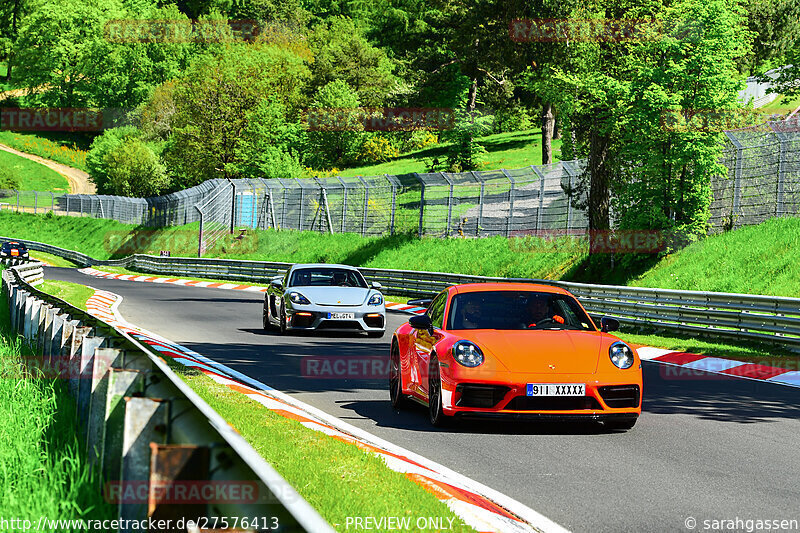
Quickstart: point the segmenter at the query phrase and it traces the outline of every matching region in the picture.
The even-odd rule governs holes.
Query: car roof
[[[452,288],[454,293],[469,293],[495,291],[533,291],[557,294],[570,294],[567,290],[556,286],[533,283],[511,282],[488,282],[484,283],[474,283],[454,285]]]
[[[296,264],[292,266],[290,270],[295,270],[301,268],[335,268],[353,270],[358,271],[358,268],[348,265],[338,264],[316,263],[311,263],[309,264]]]

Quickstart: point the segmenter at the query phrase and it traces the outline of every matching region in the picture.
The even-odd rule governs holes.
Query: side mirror
[[[270,285],[274,288],[278,290],[282,290],[283,289],[283,285],[282,280],[276,279],[275,279],[270,282]]]
[[[421,307],[427,309],[430,305],[432,303],[432,299],[415,299],[407,301],[407,304],[410,305]]]
[[[414,315],[409,318],[408,322],[413,328],[421,330],[430,330],[432,327],[432,322],[429,316],[425,314],[421,315]]]
[[[607,316],[601,317],[601,331],[606,332],[617,331],[620,325],[619,321],[615,318]]]
[[[382,284],[378,282],[372,282],[369,286],[373,289],[380,289],[382,288]]]

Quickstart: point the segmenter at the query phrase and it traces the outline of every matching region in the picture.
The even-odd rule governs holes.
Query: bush
[[[377,163],[384,162],[400,156],[400,152],[390,139],[379,135],[368,138],[362,145],[358,155],[358,161],[366,163]]]
[[[439,140],[437,136],[429,130],[415,130],[402,140],[402,152],[410,152],[420,150],[432,145],[438,144]]]
[[[99,194],[115,194],[113,188],[110,183],[110,178],[107,165],[106,156],[129,140],[140,137],[140,133],[138,129],[132,126],[126,126],[122,127],[109,129],[94,140],[86,157],[86,165],[90,179],[95,185]]]
[[[153,151],[139,139],[131,138],[107,153],[104,158],[109,180],[109,186],[113,194],[136,197],[148,197],[157,195],[169,186],[169,182],[164,165]]]
[[[357,113],[360,103],[358,97],[345,81],[337,80],[327,84],[319,90],[312,106],[322,117],[319,129],[308,131],[306,158],[313,168],[326,169],[336,166],[347,166],[355,161],[364,138],[363,124],[358,121]]]

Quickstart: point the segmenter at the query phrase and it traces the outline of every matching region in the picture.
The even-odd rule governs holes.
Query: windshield
[[[573,297],[567,295],[530,291],[487,291],[457,294],[452,299],[447,324],[447,330],[474,329],[517,330],[532,329],[557,329],[595,331],[594,324]]]
[[[303,286],[331,286],[352,287],[367,288],[366,282],[361,274],[357,271],[349,269],[331,268],[304,268],[293,271],[288,285],[292,287]]]

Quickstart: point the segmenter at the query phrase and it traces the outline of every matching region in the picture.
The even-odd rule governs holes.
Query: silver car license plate
[[[328,319],[335,319],[340,320],[355,319],[355,314],[353,313],[328,313]]]

